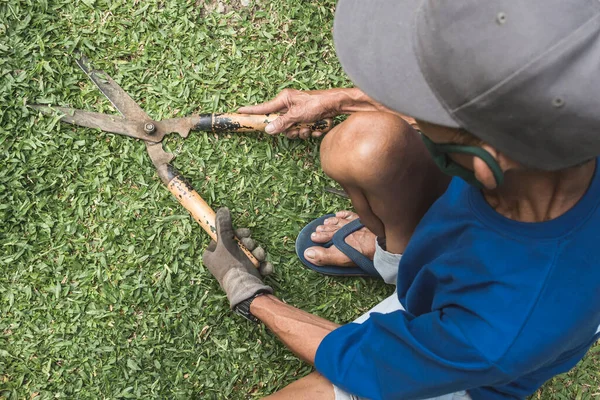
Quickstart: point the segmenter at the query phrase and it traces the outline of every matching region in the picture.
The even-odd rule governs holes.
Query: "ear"
[[[473,168],[476,178],[486,189],[491,190],[497,188],[497,183],[493,173],[491,169],[481,158],[477,157],[473,157]],[[492,147],[484,143],[481,147],[485,150],[496,159],[504,172],[506,170],[502,164],[499,159],[499,153]]]

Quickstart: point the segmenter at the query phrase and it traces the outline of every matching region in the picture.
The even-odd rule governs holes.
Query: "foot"
[[[334,245],[328,248],[318,247],[311,247],[306,249],[304,253],[305,258],[312,263],[319,266],[330,266],[352,267],[357,265],[338,249]],[[358,218],[358,214],[348,211],[341,211],[336,213],[335,217],[331,217],[325,220],[323,225],[317,226],[316,231],[311,234],[311,240],[318,243],[326,243],[330,241],[335,233],[343,226],[352,221]],[[366,228],[362,228],[348,236],[345,240],[347,244],[351,246],[365,256],[372,260],[375,252],[375,240],[376,236]]]

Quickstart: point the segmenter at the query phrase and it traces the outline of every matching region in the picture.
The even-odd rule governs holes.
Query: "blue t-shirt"
[[[399,299],[406,310],[383,314],[374,314],[363,324],[351,323],[338,328],[325,337],[317,351],[315,368],[333,383],[351,393],[372,399],[423,399],[467,389],[473,400],[520,399],[532,393],[554,375],[567,371],[575,365],[599,336],[600,313],[600,174],[597,168],[589,189],[573,208],[558,218],[543,223],[523,223],[507,219],[493,210],[479,191],[457,178],[453,179],[447,191],[428,211],[416,229],[400,262],[397,286]]]

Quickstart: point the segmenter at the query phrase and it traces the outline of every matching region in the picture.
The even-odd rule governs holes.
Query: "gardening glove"
[[[248,228],[239,228],[235,230],[235,235],[246,248],[251,251],[254,257],[259,261],[260,265],[258,270],[263,277],[270,275],[273,271],[273,264],[267,261],[266,262],[267,254],[264,249],[260,246],[258,246],[253,238],[251,238],[251,230]]]
[[[238,246],[232,225],[230,211],[226,208],[220,208],[216,214],[216,226],[218,242],[211,241],[203,256],[203,263],[217,280],[227,296],[232,310],[240,303],[252,297],[258,293],[273,293],[273,289],[262,282],[261,274]]]

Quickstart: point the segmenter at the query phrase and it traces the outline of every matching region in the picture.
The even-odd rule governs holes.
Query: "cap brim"
[[[355,0],[338,0],[334,24],[334,39],[337,55],[343,68],[355,85],[372,98],[391,109],[424,121],[450,127],[460,127],[443,106],[430,88],[421,71],[415,51],[413,22],[415,18],[415,13],[422,2],[414,0],[379,0],[375,1]]]

